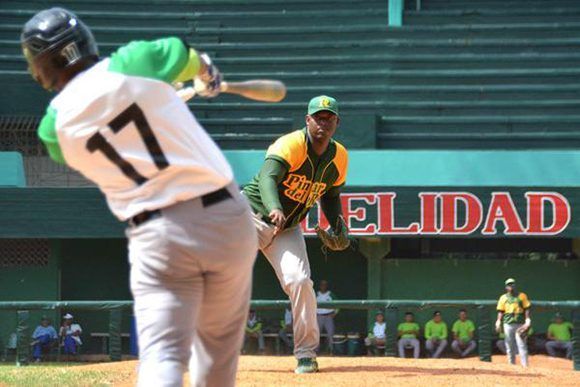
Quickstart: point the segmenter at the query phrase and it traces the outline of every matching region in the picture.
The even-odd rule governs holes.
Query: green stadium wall
[[[564,260],[558,261],[502,260],[401,259],[386,259],[381,261],[380,296],[386,299],[416,299],[423,300],[446,299],[497,299],[503,293],[503,282],[510,277],[516,278],[519,288],[529,296],[533,304],[533,299],[555,301],[578,300],[580,296],[580,262]],[[531,313],[535,331],[544,333],[555,310],[535,310]],[[444,318],[450,325],[457,317],[457,308],[441,309]],[[422,324],[429,320],[434,309],[430,309],[417,312],[417,319]],[[569,320],[570,310],[561,311]],[[476,313],[472,311],[471,316],[475,321]]]

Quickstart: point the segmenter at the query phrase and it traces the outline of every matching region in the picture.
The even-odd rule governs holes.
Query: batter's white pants
[[[312,282],[310,278],[310,267],[305,242],[301,230],[298,226],[287,229],[274,237],[274,226],[263,221],[259,215],[254,215],[254,227],[258,230],[259,244],[261,250],[268,260],[273,268],[284,292],[288,295],[292,306],[294,345],[294,354],[297,359],[316,357],[316,350],[319,344],[319,331],[316,312],[317,304]]]
[[[251,291],[252,270],[257,250],[257,237],[247,202],[233,184],[227,188],[233,197],[204,208],[200,198],[179,203],[162,210],[162,216],[127,230],[131,268],[131,288],[135,301],[134,309],[137,323],[140,358],[138,385],[155,387],[170,386],[182,386],[183,371],[189,366],[191,386],[234,386],[239,353],[242,344]]]
[[[507,357],[510,364],[515,364],[516,353],[519,353],[522,366],[527,367],[528,365],[528,356],[527,341],[521,335],[517,333],[517,329],[523,325],[521,324],[505,324],[504,322],[503,327],[505,335],[505,341]],[[515,350],[517,345],[517,351]]]

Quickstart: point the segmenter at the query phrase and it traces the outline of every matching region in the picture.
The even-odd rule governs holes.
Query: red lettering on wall
[[[552,192],[527,192],[525,195],[527,199],[528,216],[528,227],[526,231],[528,234],[541,235],[556,235],[563,231],[568,225],[571,219],[571,206],[565,197],[558,193]],[[550,205],[552,212],[552,224],[548,226],[545,225],[545,215],[546,205]]]
[[[510,194],[507,192],[498,192],[496,193],[492,193],[492,197],[482,234],[489,235],[495,235],[497,232],[497,222],[500,221],[504,224],[505,229],[503,234],[510,235],[524,234],[524,228]]]
[[[357,206],[352,202],[363,201],[369,205],[375,205],[377,201],[377,195],[373,193],[353,193],[342,199],[343,209],[343,215],[347,225],[351,230],[351,220],[354,219],[358,221],[363,221],[367,220],[367,212],[365,207]],[[377,230],[376,224],[372,222],[370,222],[363,228],[357,228],[355,232],[362,234],[375,234]]]
[[[459,234],[466,235],[475,232],[481,224],[483,216],[483,207],[481,201],[473,194],[465,192],[446,192],[440,194],[441,200],[441,225],[441,234]],[[464,206],[466,217],[464,225],[458,225],[458,213],[460,204]]]
[[[419,231],[419,224],[416,222],[412,222],[408,227],[395,227],[395,220],[394,201],[396,194],[394,193],[377,193],[379,207],[378,210],[379,211],[378,215],[379,233],[382,234],[417,234]]]
[[[419,196],[421,200],[421,228],[419,232],[422,234],[437,234],[439,231],[437,225],[437,199],[439,195],[438,193],[431,193],[428,192],[424,193],[420,193]]]

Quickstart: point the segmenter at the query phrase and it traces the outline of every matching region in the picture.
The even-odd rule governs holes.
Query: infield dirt
[[[455,359],[407,359],[376,357],[319,357],[321,372],[311,375],[296,375],[292,372],[296,361],[290,357],[260,356],[241,356],[237,381],[237,385],[245,387],[252,386],[368,386],[381,384],[415,386],[515,386],[580,386],[580,372],[572,371],[572,362],[564,359],[551,358],[539,355],[531,358],[531,367],[526,369],[505,364],[505,357],[495,355],[492,363],[481,362],[476,358],[459,360]],[[97,364],[75,367],[79,370],[107,370],[115,375],[116,386],[129,386],[134,385],[138,363],[134,360],[130,362]]]

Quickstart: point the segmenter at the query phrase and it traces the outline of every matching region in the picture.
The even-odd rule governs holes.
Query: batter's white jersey
[[[62,155],[67,164],[97,184],[106,197],[111,211],[122,221],[144,211],[158,209],[215,191],[228,185],[233,179],[233,172],[222,152],[196,120],[186,105],[176,94],[170,83],[182,69],[187,49],[176,37],[152,42],[133,42],[74,78],[51,102],[38,134],[45,140],[49,135],[51,124]]]

